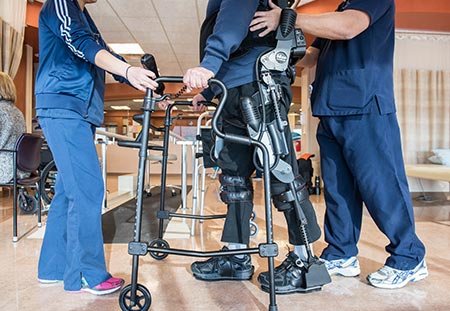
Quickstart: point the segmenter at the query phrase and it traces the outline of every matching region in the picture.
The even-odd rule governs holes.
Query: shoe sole
[[[121,286],[119,287],[107,290],[101,291],[96,290],[88,288],[82,288],[81,291],[90,293],[91,294],[98,296],[106,295],[111,294],[115,292],[120,290],[123,287]]]
[[[336,276],[351,277],[355,277],[360,275],[360,268],[346,268],[344,269],[336,269],[336,271],[335,272],[328,270],[328,272],[330,275],[331,276]]]
[[[222,276],[218,274],[204,274],[192,271],[192,273],[197,280],[213,282],[216,281],[246,281],[250,280],[253,276],[254,271],[254,267],[251,271],[247,272],[243,272],[233,276]]]
[[[367,280],[369,284],[375,287],[383,289],[398,289],[403,287],[407,285],[408,283],[413,282],[417,282],[421,280],[426,278],[429,274],[428,271],[424,271],[426,272],[417,273],[416,275],[412,275],[412,276],[401,283],[397,284],[382,284],[384,283],[374,284],[370,279],[368,275]]]
[[[63,281],[61,280],[48,280],[38,279],[38,282],[42,285],[56,285],[63,284]]]
[[[316,286],[318,287],[313,287],[305,289],[304,288],[288,289],[277,289],[276,288],[275,293],[279,295],[284,295],[296,293],[302,293],[304,294],[312,292],[321,291],[322,287],[323,286]],[[268,293],[270,292],[270,288],[268,286],[262,285],[260,286],[263,291]]]
[[[203,274],[193,273],[193,275],[196,279],[204,281],[242,281],[249,280],[253,277],[253,272],[250,274],[242,274],[238,276],[224,276],[207,274]]]

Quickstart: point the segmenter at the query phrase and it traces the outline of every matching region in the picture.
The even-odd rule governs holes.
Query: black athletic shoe
[[[239,258],[235,256],[225,256],[213,257],[205,261],[200,261],[194,262],[191,266],[191,270],[195,278],[201,280],[210,281],[233,280],[247,280],[251,279],[254,272],[254,267],[251,263],[251,257],[245,254],[243,258]],[[222,250],[228,250],[225,246]]]
[[[297,254],[296,256],[294,252],[289,252],[286,256],[286,258],[279,266],[275,267],[274,272],[275,275],[279,274],[280,272],[284,270],[298,259]],[[261,272],[258,276],[258,281],[261,285],[261,283],[267,283],[268,285],[269,276],[269,272],[267,271],[265,272]]]
[[[321,286],[314,285],[316,286],[307,287],[306,280],[306,276],[307,272],[304,264],[294,252],[290,252],[284,261],[280,265],[276,267],[274,272],[275,280],[275,290],[276,294],[305,293],[311,291],[320,290]],[[257,277],[263,291],[269,292],[269,272],[263,272]]]

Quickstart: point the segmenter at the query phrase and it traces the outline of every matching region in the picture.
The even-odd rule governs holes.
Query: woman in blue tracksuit
[[[356,277],[360,272],[357,244],[360,236],[363,202],[377,226],[387,237],[390,242],[386,249],[389,254],[384,266],[367,277],[370,284],[376,287],[394,289],[427,277],[428,273],[425,261],[425,247],[416,234],[413,209],[409,193],[402,155],[400,135],[396,114],[393,90],[393,59],[395,36],[395,0],[350,0],[341,2],[336,12],[313,15],[298,14],[295,26],[319,38],[310,47],[300,65],[306,67],[317,66],[313,93],[311,97],[313,115],[320,118],[317,136],[320,147],[322,172],[325,189],[326,211],[324,229],[327,246],[321,256],[325,260],[329,273]],[[266,33],[278,25],[280,9],[272,5],[273,11],[257,13],[252,25],[252,30],[267,28]]]
[[[101,37],[97,28],[84,6],[88,3],[95,3],[97,0],[47,0],[42,8],[39,19],[39,69],[37,74],[35,90],[37,115],[45,136],[52,151],[58,170],[55,194],[49,214],[38,267],[38,280],[42,283],[57,283],[63,281],[65,290],[70,291],[82,290],[98,295],[111,293],[119,289],[124,284],[122,279],[111,277],[106,268],[104,253],[101,220],[101,212],[104,187],[97,155],[93,139],[96,127],[103,123],[103,102],[105,82],[105,69],[121,82],[127,82],[143,92],[147,87],[155,89],[154,74],[142,68],[129,66],[119,55],[113,55]]]

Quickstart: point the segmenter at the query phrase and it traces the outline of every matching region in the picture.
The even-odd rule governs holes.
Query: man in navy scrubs
[[[357,244],[359,239],[362,220],[363,202],[378,227],[391,241],[385,250],[390,254],[382,268],[366,277],[370,284],[382,288],[400,288],[411,282],[425,278],[428,274],[424,257],[426,249],[415,233],[414,214],[403,163],[401,144],[393,93],[393,58],[395,35],[395,6],[393,0],[350,0],[341,3],[336,12],[315,15],[299,14],[295,26],[317,37],[300,65],[304,67],[317,66],[313,92],[311,98],[313,115],[320,118],[317,136],[320,147],[322,171],[325,188],[326,213],[324,229],[327,246],[321,255],[331,275],[355,276],[360,274]],[[251,26],[252,31],[266,28],[262,35],[266,34],[277,26],[280,12],[279,8],[271,4],[272,10],[268,12],[257,12]]]

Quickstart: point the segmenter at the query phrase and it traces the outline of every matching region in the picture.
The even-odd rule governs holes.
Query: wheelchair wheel
[[[253,209],[250,219],[252,221],[254,221],[256,218],[256,213]]]
[[[32,214],[36,212],[38,208],[38,200],[33,196],[27,193],[23,190],[21,190],[17,198],[17,203],[20,209],[26,214]]]
[[[162,249],[166,249],[170,248],[169,243],[166,241],[162,239],[155,239],[149,243],[149,247],[153,247]],[[155,259],[157,260],[161,260],[165,259],[168,255],[167,253],[155,252],[149,252],[150,256]]]
[[[55,193],[55,186],[57,174],[57,170],[55,162],[52,160],[46,165],[42,171],[41,178],[41,195],[43,203],[48,206],[51,202]]]
[[[149,310],[152,300],[150,292],[146,287],[140,284],[137,284],[136,295],[134,301],[131,300],[131,283],[121,290],[119,298],[119,304],[122,311],[145,311]]]
[[[259,228],[257,224],[255,222],[251,221],[250,222],[250,236],[252,237],[256,236],[259,230]]]

